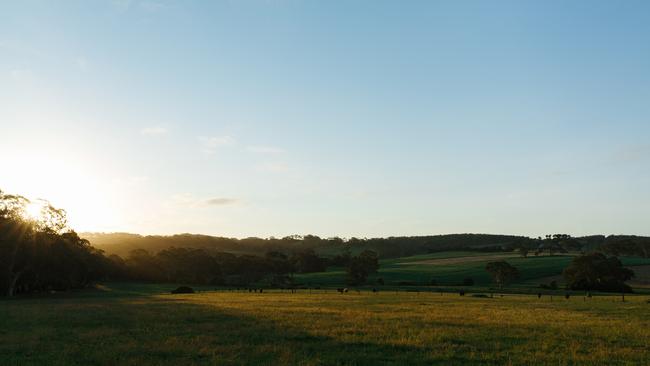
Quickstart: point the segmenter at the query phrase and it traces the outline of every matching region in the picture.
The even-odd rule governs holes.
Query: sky
[[[71,226],[78,231],[127,232],[146,234],[198,233],[236,237],[314,234],[326,237],[367,237],[461,233],[497,233],[536,236],[553,233],[650,235],[650,1],[369,1],[258,0],[173,1],[153,0],[72,1],[0,1],[0,190],[46,200],[67,210]]]

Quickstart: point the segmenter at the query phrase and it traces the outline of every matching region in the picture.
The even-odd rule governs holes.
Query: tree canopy
[[[520,277],[520,274],[518,269],[505,261],[495,261],[493,262],[488,262],[486,266],[486,270],[492,277],[494,282],[500,287],[502,287],[507,284]]]
[[[564,269],[563,275],[567,283],[568,288],[574,290],[592,290],[616,292],[630,292],[631,288],[624,283],[634,276],[634,271],[624,267],[618,258],[614,257],[607,257],[601,253],[591,253],[591,254],[575,257],[568,267]]]
[[[28,292],[78,288],[84,287],[101,278],[106,272],[108,262],[101,252],[92,247],[87,240],[81,238],[67,226],[65,211],[55,208],[46,201],[32,202],[23,196],[6,194],[0,191],[0,291],[9,296],[22,292]]]

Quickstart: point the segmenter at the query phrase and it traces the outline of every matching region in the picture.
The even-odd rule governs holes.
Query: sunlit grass
[[[644,364],[650,356],[650,305],[644,296],[630,297],[622,304],[619,297],[572,298],[544,297],[540,300],[531,296],[508,296],[489,299],[425,293],[351,293],[342,295],[331,291],[324,293],[254,293],[206,292],[188,295],[146,294],[124,293],[118,288],[106,296],[24,300],[0,302],[0,353],[3,365],[48,364],[122,364],[296,364],[305,365],[366,364],[590,364]]]

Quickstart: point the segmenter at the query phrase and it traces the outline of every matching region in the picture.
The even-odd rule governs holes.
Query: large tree
[[[46,201],[32,202],[23,196],[6,194],[0,191],[0,291],[9,296],[13,296],[16,292],[26,292],[83,287],[100,278],[106,273],[108,262],[101,252],[91,247],[87,241],[81,238],[68,227],[65,211],[55,208]]]
[[[379,266],[377,253],[369,250],[365,250],[358,256],[350,258],[347,268],[347,283],[351,285],[359,285],[365,283],[369,274],[378,272]]]
[[[591,254],[575,257],[568,267],[564,269],[563,275],[567,283],[567,287],[574,290],[592,290],[616,292],[631,292],[631,288],[624,283],[634,276],[634,271],[624,267],[618,258],[614,257],[607,257],[603,254],[599,253],[593,253]]]
[[[496,261],[487,263],[486,267],[486,271],[492,276],[494,282],[501,288],[514,280],[519,278],[520,276],[519,270],[505,261]]]

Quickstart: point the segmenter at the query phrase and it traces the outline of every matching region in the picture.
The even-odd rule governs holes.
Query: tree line
[[[154,253],[173,247],[189,247],[207,250],[211,252],[229,252],[262,255],[268,251],[277,251],[287,253],[304,250],[313,250],[317,252],[343,252],[348,249],[358,253],[367,250],[375,251],[380,258],[392,258],[449,251],[504,252],[518,251],[524,256],[552,255],[570,252],[585,252],[600,251],[609,255],[650,257],[650,237],[620,235],[575,237],[565,234],[553,234],[535,238],[519,236],[479,234],[460,234],[425,236],[374,238],[354,238],[345,239],[337,237],[324,238],[314,235],[293,235],[280,238],[262,238],[252,237],[240,239],[191,234],[182,234],[167,236],[146,236],[124,233],[83,233],[81,236],[87,239],[96,247],[110,254],[116,254],[126,258],[133,249],[144,249]]]
[[[238,254],[209,250],[204,248],[172,247],[153,252],[142,249],[134,249],[124,258],[115,254],[106,255],[69,228],[65,211],[54,207],[45,201],[33,202],[22,196],[6,194],[0,191],[0,293],[10,296],[19,293],[27,293],[68,290],[87,287],[101,280],[115,280],[184,283],[237,286],[246,286],[265,279],[270,286],[296,286],[292,278],[295,273],[323,272],[330,266],[342,266],[348,270],[349,284],[362,284],[369,274],[378,271],[378,255],[371,251],[364,251],[358,256],[352,256],[349,252],[329,258],[319,256],[313,249],[296,247],[290,253],[270,249],[262,255]],[[30,214],[35,204],[39,204],[37,216]]]
[[[38,219],[29,217],[26,213],[31,202],[22,196],[5,194],[0,190],[0,292],[9,296],[17,293],[23,293],[45,291],[55,289],[67,289],[85,287],[103,278],[110,264],[102,252],[92,247],[87,240],[81,238],[73,231],[68,229],[65,211],[53,207],[44,201],[39,208]]]
[[[125,238],[131,249],[126,255],[106,254],[68,227],[65,211],[54,207],[45,201],[33,202],[22,196],[0,192],[0,293],[11,296],[16,293],[25,293],[82,288],[101,280],[116,280],[207,284],[233,286],[244,286],[264,280],[271,286],[296,286],[293,277],[295,273],[323,272],[329,267],[343,267],[347,273],[346,282],[350,285],[363,285],[369,275],[377,272],[380,258],[418,254],[422,251],[471,249],[482,251],[508,251],[519,250],[522,256],[560,253],[593,247],[603,252],[586,254],[576,258],[564,273],[569,287],[596,290],[619,290],[633,274],[621,266],[615,255],[648,255],[648,238],[627,236],[574,238],[565,234],[555,234],[537,238],[474,234],[364,239],[321,238],[313,235],[263,239],[258,238],[234,239],[185,234],[167,237],[124,234],[99,235],[104,238]],[[519,276],[518,272],[501,263],[493,264],[487,269],[500,287]],[[339,253],[331,257],[321,257],[317,249],[328,249],[331,253],[333,248]],[[136,246],[144,242],[157,244],[150,251]],[[34,204],[38,204],[38,215],[32,216],[28,212],[33,210]],[[171,242],[177,245],[163,246]],[[352,250],[360,254],[352,256]]]
[[[571,290],[577,290],[611,292],[632,292],[632,290],[625,282],[636,276],[634,272],[628,268],[625,268],[621,262],[617,257],[607,257],[604,253],[594,252],[575,257],[569,265],[563,270],[562,274],[566,283],[566,289]],[[515,280],[519,279],[521,275],[519,269],[515,267],[506,261],[495,261],[487,263],[485,269],[491,276],[496,285],[501,288]],[[554,281],[551,286],[543,284],[540,287],[556,290],[558,284]]]

